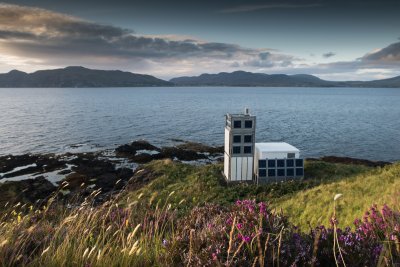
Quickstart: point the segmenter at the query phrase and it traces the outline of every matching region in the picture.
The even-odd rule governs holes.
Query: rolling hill
[[[171,86],[172,83],[159,79],[149,75],[137,74],[115,70],[111,71],[103,70],[95,70],[82,67],[75,67],[73,66],[62,69],[44,70],[37,71],[29,74],[27,73],[15,70],[5,74],[0,74],[0,87],[6,87],[10,88],[15,87],[43,87],[47,88],[52,87],[129,87],[152,86]]]
[[[201,74],[201,76],[181,77],[174,78],[169,81],[178,86],[240,86],[247,87],[245,86],[279,87],[389,87],[400,88],[400,76],[387,79],[370,81],[326,81],[312,75],[302,74],[291,75],[281,74],[274,74],[256,73],[241,71],[236,71],[231,73],[223,72],[216,74]]]

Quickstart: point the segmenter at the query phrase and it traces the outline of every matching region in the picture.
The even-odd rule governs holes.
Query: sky
[[[240,70],[271,74],[279,73],[290,74],[311,74],[327,80],[369,80],[387,78],[400,75],[400,0],[360,0],[354,1],[332,0],[246,0],[183,1],[148,0],[144,1],[132,0],[15,0],[0,3],[0,72],[4,73],[14,69],[30,72],[42,69],[62,68],[68,66],[81,66],[98,69],[114,69],[149,74],[165,79],[181,76],[190,76],[207,73],[230,72]]]

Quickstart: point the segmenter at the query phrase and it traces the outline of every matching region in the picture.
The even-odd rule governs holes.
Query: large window
[[[277,172],[277,176],[282,177],[286,176],[285,175],[285,169],[278,169]]]
[[[303,167],[303,159],[296,159],[296,167]]]
[[[259,169],[259,177],[266,177],[266,169]]]
[[[240,154],[241,151],[240,146],[233,146],[232,153],[235,154]]]
[[[296,168],[296,175],[299,176],[303,176],[304,175],[304,171],[303,168]]]
[[[286,171],[288,177],[293,176],[294,176],[294,169],[292,168],[288,168]]]
[[[244,146],[244,152],[245,154],[249,154],[252,153],[252,146]]]
[[[268,169],[268,176],[271,177],[275,177],[276,175],[276,170],[274,169]]]
[[[252,120],[246,120],[245,123],[245,128],[252,128],[253,127]]]
[[[235,122],[234,120],[234,128],[241,128],[241,121],[240,120],[236,120]]]
[[[259,168],[266,168],[266,160],[259,160],[258,162]]]
[[[283,159],[278,159],[277,162],[277,167],[285,167],[285,160]]]
[[[286,162],[287,167],[294,167],[294,160],[292,159],[287,159]]]
[[[233,138],[233,143],[241,143],[241,135],[234,135]]]
[[[275,160],[268,160],[268,167],[270,168],[274,168],[276,165]]]
[[[300,177],[304,176],[304,169],[303,165],[304,165],[303,159],[268,159],[264,160],[259,160],[258,165],[258,169],[266,169],[268,177],[277,177],[281,178],[286,177],[291,178]],[[267,165],[267,167],[264,166]]]
[[[252,141],[252,135],[245,135],[244,138],[244,142],[247,143],[251,143]]]

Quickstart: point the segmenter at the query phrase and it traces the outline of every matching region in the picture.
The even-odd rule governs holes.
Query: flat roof
[[[256,150],[257,149],[258,149],[262,152],[300,152],[300,150],[293,146],[285,142],[268,142],[264,143],[255,143]]]

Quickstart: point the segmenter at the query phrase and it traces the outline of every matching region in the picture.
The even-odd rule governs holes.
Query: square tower
[[[248,182],[253,180],[253,173],[255,141],[255,137],[256,117],[249,114],[248,108],[243,114],[226,114],[224,155],[224,176],[228,182]]]

